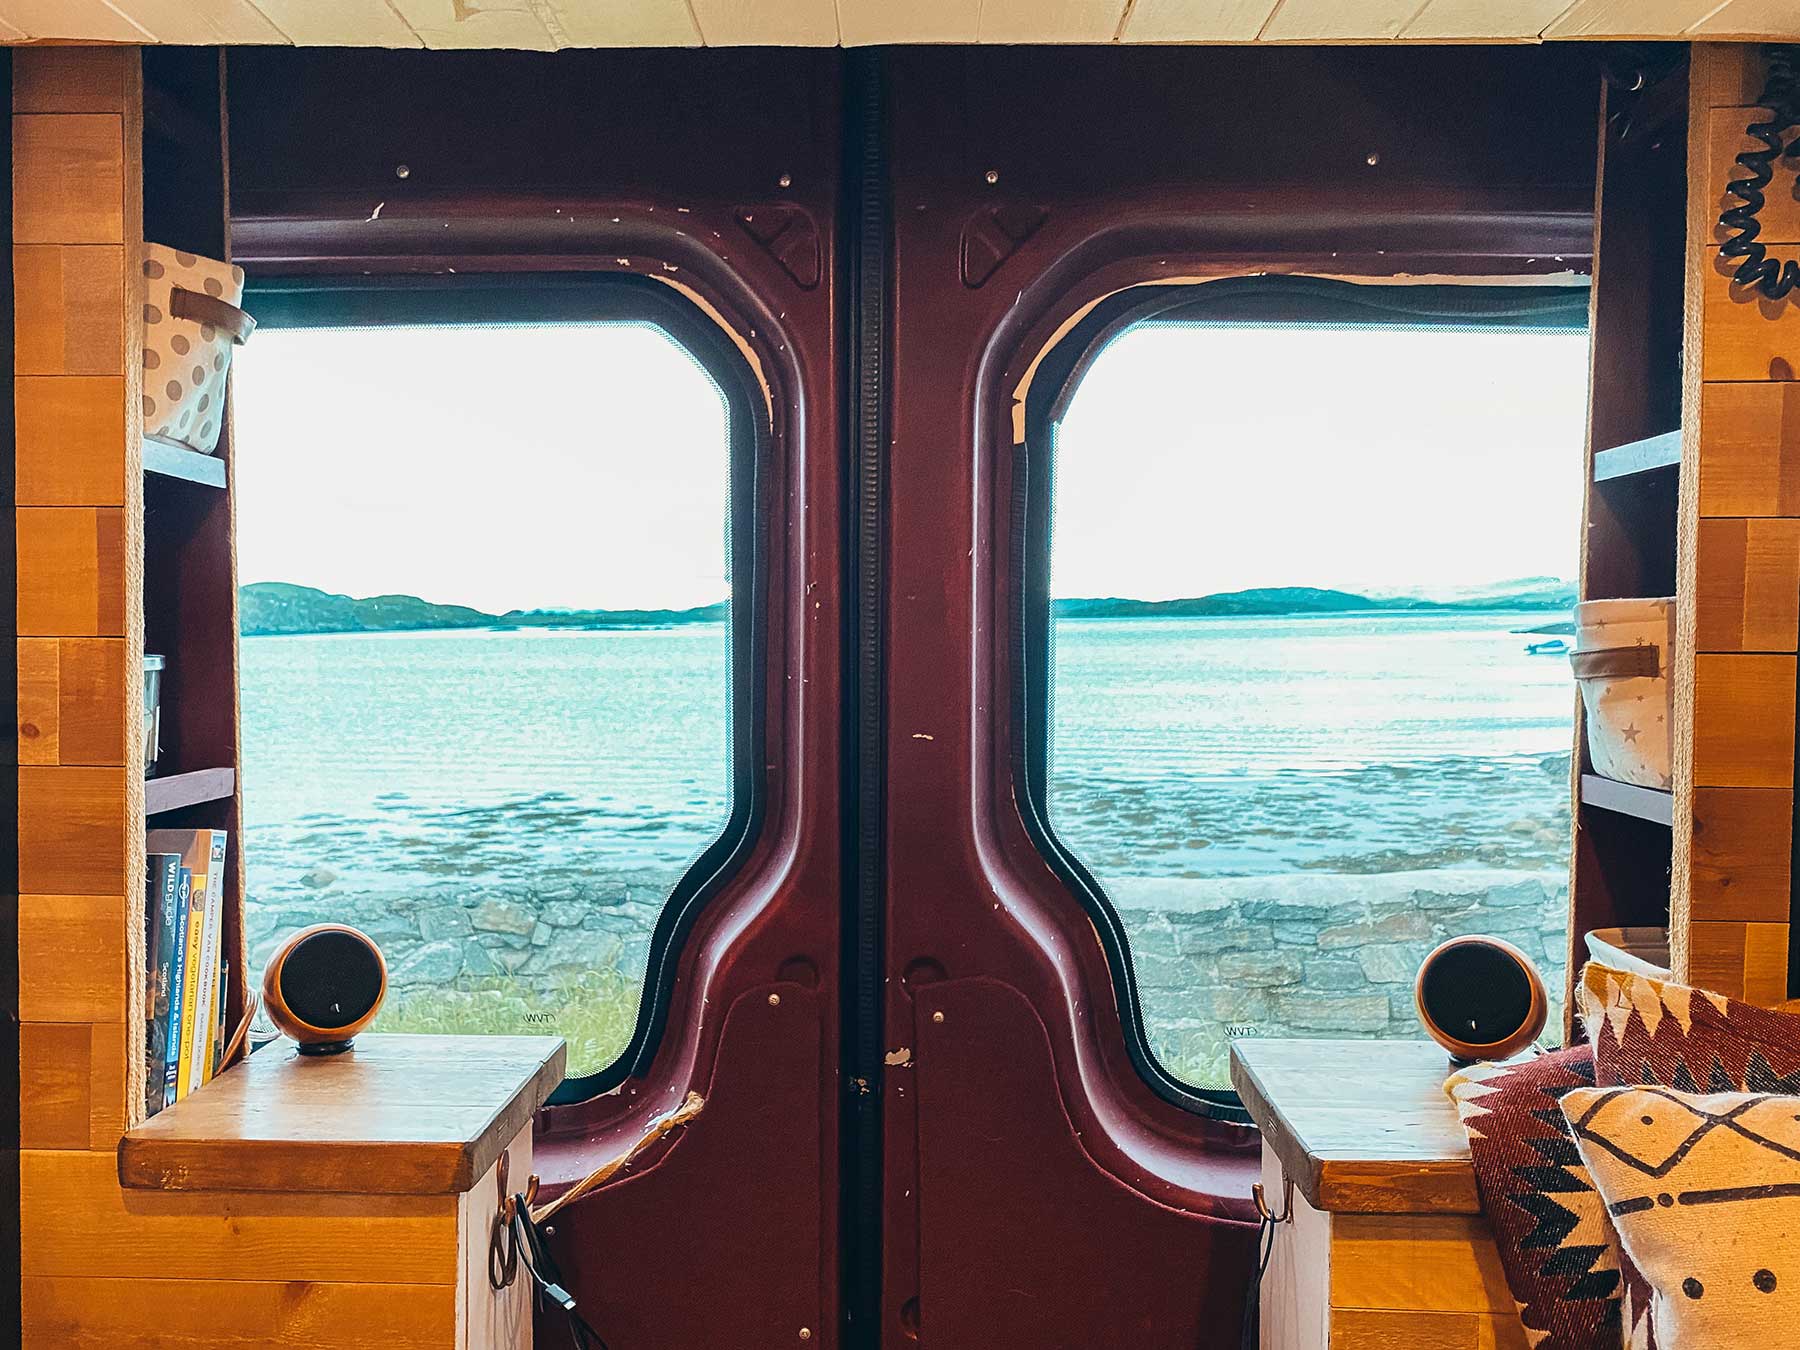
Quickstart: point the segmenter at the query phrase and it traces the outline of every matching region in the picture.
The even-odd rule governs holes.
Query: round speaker
[[[1445,941],[1427,956],[1414,983],[1417,1010],[1427,1033],[1450,1053],[1452,1059],[1462,1063],[1510,1058],[1534,1042],[1543,1030],[1547,1017],[1547,997],[1541,977],[1526,954],[1508,941],[1486,936],[1467,936]]]
[[[300,1054],[334,1054],[350,1048],[352,1038],[374,1018],[386,993],[387,966],[374,940],[347,924],[319,924],[300,930],[285,940],[269,959],[263,976],[263,996],[268,1018],[278,1030],[297,1041]]]

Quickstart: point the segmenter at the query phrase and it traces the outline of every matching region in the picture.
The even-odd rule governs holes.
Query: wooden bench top
[[[1231,1071],[1235,1089],[1296,1188],[1315,1209],[1329,1212],[1473,1214],[1481,1210],[1464,1130],[1443,1086],[1452,1069],[1446,1052],[1431,1042],[1352,1040],[1251,1040],[1233,1041]]]
[[[301,1057],[289,1041],[275,1042],[125,1135],[119,1146],[119,1175],[125,1188],[183,1191],[336,1192],[395,1195],[436,1195],[465,1193],[482,1177],[564,1077],[565,1046],[559,1037],[399,1035],[363,1034],[348,1053],[327,1057]]]

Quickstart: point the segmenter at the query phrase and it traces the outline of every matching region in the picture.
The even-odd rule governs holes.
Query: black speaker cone
[[[313,1027],[326,1031],[355,1024],[382,996],[383,974],[379,958],[358,935],[337,931],[324,931],[302,939],[287,956],[280,974],[280,993],[295,1017]]]
[[[1498,948],[1477,943],[1455,946],[1436,954],[1422,975],[1419,998],[1430,1021],[1449,1035],[1470,1045],[1490,1045],[1503,1041],[1517,1031],[1532,1016],[1533,992],[1529,975],[1510,954]]]

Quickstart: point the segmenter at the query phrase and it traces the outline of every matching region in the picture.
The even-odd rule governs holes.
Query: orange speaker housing
[[[370,1023],[378,1011],[387,991],[387,968],[379,946],[354,926],[326,923],[310,926],[289,936],[271,956],[263,975],[263,1003],[270,1021],[279,1031],[297,1041],[301,1054],[334,1054],[350,1048],[353,1037]]]
[[[1425,1031],[1459,1063],[1510,1058],[1535,1042],[1546,1024],[1548,1007],[1544,983],[1529,957],[1516,946],[1500,938],[1476,935],[1450,939],[1433,950],[1424,960],[1415,981],[1415,1004]]]

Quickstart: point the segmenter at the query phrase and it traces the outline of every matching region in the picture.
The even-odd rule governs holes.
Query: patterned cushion
[[[1800,1095],[1800,1016],[1769,1010],[1667,981],[1590,964],[1585,968],[1577,999],[1593,1046],[1598,1086],[1659,1084],[1690,1092],[1755,1092]]]
[[[1800,1097],[1741,1093],[1702,1095],[1658,1087],[1581,1088],[1563,1095],[1562,1105],[1582,1157],[1629,1254],[1654,1287],[1651,1317],[1662,1350],[1792,1346],[1800,1323]]]
[[[1559,1103],[1571,1092],[1592,1088],[1594,1076],[1591,1048],[1580,1046],[1520,1061],[1474,1065],[1453,1075],[1446,1085],[1467,1131],[1479,1189],[1512,1294],[1519,1307],[1529,1344],[1537,1350],[1612,1350],[1622,1344],[1622,1282],[1615,1235],[1573,1142]]]

